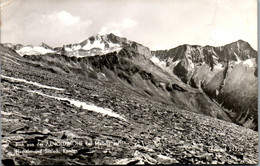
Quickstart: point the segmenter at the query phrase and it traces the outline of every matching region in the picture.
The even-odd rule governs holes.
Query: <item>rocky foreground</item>
[[[258,164],[258,133],[250,129],[207,116],[186,111],[173,104],[165,104],[145,97],[128,89],[111,82],[92,79],[81,80],[69,75],[60,75],[28,66],[14,57],[4,57],[1,62],[2,71],[1,86],[2,90],[1,97],[2,141],[2,163],[6,165],[57,165],[116,164]],[[93,104],[99,107],[107,108],[124,118],[119,118],[87,110],[82,107],[78,107],[65,100],[54,99],[48,96],[55,96],[61,98],[67,98]],[[13,78],[27,80],[28,82],[18,81]],[[36,81],[38,84],[31,83]]]

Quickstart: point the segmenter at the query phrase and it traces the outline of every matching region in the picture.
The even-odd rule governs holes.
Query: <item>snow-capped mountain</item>
[[[79,43],[74,44],[66,45],[61,48],[55,48],[60,50],[60,54],[63,54],[69,56],[82,57],[98,55],[102,55],[113,52],[118,52],[124,47],[132,47],[139,51],[140,53],[145,54],[151,54],[149,48],[145,47],[142,45],[132,41],[128,40],[125,38],[119,37],[111,33],[110,34],[100,35],[96,35],[92,36],[85,40]]]
[[[118,52],[124,47],[130,47],[135,48],[138,52],[142,54],[151,55],[149,48],[142,45],[133,41],[127,40],[126,38],[118,37],[111,33],[111,34],[100,35],[96,35],[92,36],[81,42],[73,44],[65,45],[63,47],[59,47],[53,48],[43,43],[42,44],[38,46],[34,46],[30,45],[26,46],[21,45],[3,44],[7,47],[14,49],[18,54],[22,56],[27,55],[43,55],[48,53],[52,53],[69,56],[70,57],[84,57],[98,55],[102,55],[113,52]]]
[[[27,55],[43,55],[49,53],[55,53],[56,51],[52,48],[46,44],[44,43],[42,43],[42,44],[34,46],[35,45],[28,45],[24,46],[19,44],[17,45],[13,45],[9,44],[9,45],[7,44],[8,47],[13,47],[18,54],[22,56]]]
[[[106,54],[112,52],[121,50],[123,46],[129,43],[125,38],[121,38],[117,37],[112,34],[108,34],[106,35],[96,35],[92,36],[85,40],[79,43],[75,44],[66,45],[61,48],[61,54],[64,54],[68,56],[84,57],[86,56],[101,55]]]

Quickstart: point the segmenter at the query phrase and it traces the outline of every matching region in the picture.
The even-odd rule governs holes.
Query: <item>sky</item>
[[[1,42],[29,45],[37,45],[43,42],[53,47],[77,43],[84,40],[93,35],[100,34],[113,33],[119,36],[125,37],[130,40],[135,41],[149,47],[152,50],[169,49],[184,44],[221,46],[241,39],[248,42],[255,49],[257,49],[257,0],[2,0],[1,9]]]

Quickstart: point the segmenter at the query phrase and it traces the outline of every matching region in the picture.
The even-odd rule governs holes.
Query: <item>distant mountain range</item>
[[[94,35],[79,43],[66,45],[59,47],[53,48],[43,43],[37,46],[30,45],[26,46],[19,44],[16,45],[8,43],[1,45],[3,52],[12,52],[13,56],[22,57],[28,60],[28,65],[40,68],[54,73],[74,75],[82,79],[93,78],[103,82],[106,81],[114,82],[123,86],[134,92],[167,104],[174,104],[179,107],[187,110],[238,124],[256,130],[258,129],[257,102],[258,97],[257,90],[257,67],[257,51],[252,48],[249,43],[241,40],[219,47],[191,45],[186,44],[167,50],[161,50],[153,51],[141,44],[110,34],[105,35]]]

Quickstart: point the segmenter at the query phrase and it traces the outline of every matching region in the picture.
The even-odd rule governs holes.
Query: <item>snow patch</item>
[[[110,50],[108,49],[115,50],[119,48],[120,48],[122,47],[118,44],[117,44],[110,42],[106,43],[110,46],[107,48],[105,46],[106,44],[102,40],[98,38],[100,40],[95,40],[91,45],[91,43],[88,39],[88,41],[86,45],[81,48],[85,50],[90,50],[94,48],[99,48],[103,50],[104,52]]]
[[[40,88],[44,88],[48,89],[57,90],[63,91],[66,89],[54,87],[40,84],[40,83],[30,81],[26,81],[28,80],[18,78],[10,77],[2,75],[1,76],[1,77],[9,80],[15,82],[21,82],[29,84],[40,87]]]
[[[79,45],[75,45],[77,46],[73,46],[73,50],[77,50],[81,49],[81,46]]]
[[[165,70],[166,70],[166,62],[164,61],[160,61],[160,59],[155,56],[153,56],[150,60],[155,64],[161,68]]]
[[[164,61],[162,61],[158,64],[161,66],[166,66],[166,62]]]
[[[181,61],[179,60],[175,60],[177,61],[173,62],[173,66],[175,66]]]
[[[87,41],[87,44],[82,47],[83,50],[89,51],[89,53],[85,55],[81,55],[80,57],[90,56],[94,56],[98,54],[101,55],[107,54],[111,52],[115,52],[113,51],[119,52],[122,48],[123,47],[119,44],[117,44],[110,42],[102,41],[102,39],[98,36],[96,40],[91,44],[90,40]],[[96,49],[101,49],[99,50],[94,50]],[[106,46],[107,45],[109,46]]]
[[[194,69],[195,67],[195,66],[191,59],[188,59],[189,68]]]
[[[193,68],[191,69],[195,68],[195,66],[193,62],[190,62],[190,68]]]
[[[42,54],[51,53],[55,52],[55,51],[48,49],[47,49],[43,47],[38,46],[34,46],[33,49],[37,52],[41,53]]]
[[[254,63],[252,59],[248,59],[244,61],[243,60],[243,64],[248,66],[249,67],[254,67]]]
[[[164,160],[172,160],[172,158],[170,158],[170,157],[159,154],[158,156],[157,154],[158,157]]]
[[[223,69],[224,67],[221,63],[217,63],[214,67],[214,69]]]
[[[219,58],[214,54],[212,55],[213,59],[218,60]]]
[[[240,46],[239,42],[235,42],[237,43],[238,50],[240,50]]]
[[[28,92],[34,93],[47,97],[52,98],[63,101],[67,101],[71,104],[77,107],[92,111],[106,115],[113,117],[118,118],[122,120],[127,121],[127,120],[120,115],[114,112],[110,109],[109,108],[105,108],[99,107],[93,104],[88,104],[84,102],[72,99],[60,97],[48,95],[41,92],[37,91],[28,90]]]
[[[1,114],[7,116],[14,114],[10,112],[1,111]]]
[[[215,51],[213,50],[215,49],[212,49],[213,53],[213,58],[219,59]]]
[[[65,51],[73,51],[73,49],[69,47],[65,47],[65,49],[64,47]]]
[[[109,47],[120,48],[122,47],[118,44],[114,44],[116,43],[109,42],[108,45],[109,43]]]
[[[102,41],[96,40],[91,44],[89,40],[88,41],[86,45],[81,48],[85,50],[91,50],[89,49],[96,48],[105,49],[105,44],[103,43],[100,42]]]
[[[219,95],[219,90],[216,89],[216,95]]]
[[[22,56],[27,55],[43,55],[48,53],[52,53],[56,52],[50,49],[47,49],[43,47],[39,46],[25,46],[18,50],[15,51]]]
[[[150,59],[153,63],[158,64],[160,62],[159,58],[158,58],[155,56],[154,56]]]
[[[28,52],[33,51],[33,48],[28,46],[24,46],[26,47],[23,47],[19,50],[17,51],[22,52]]]
[[[236,55],[237,63],[238,63],[242,62],[241,61],[237,54],[234,52],[235,57]]]

